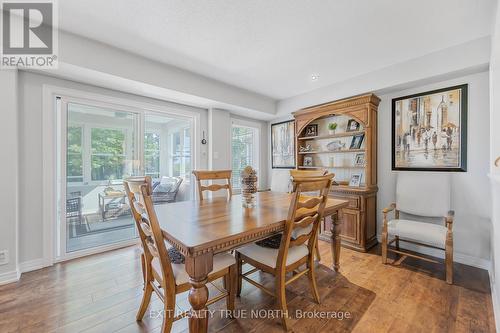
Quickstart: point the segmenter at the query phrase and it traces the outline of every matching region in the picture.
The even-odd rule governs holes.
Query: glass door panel
[[[144,123],[145,125],[144,138],[144,173],[152,177],[153,189],[153,200],[155,204],[161,204],[178,201],[191,200],[193,194],[191,176],[191,167],[192,163],[191,148],[191,133],[193,124],[191,119],[155,114],[146,114]]]
[[[137,173],[138,162],[137,135],[138,114],[71,102],[62,104],[66,107],[66,125],[65,212],[66,253],[110,244],[132,239],[136,237],[135,226],[126,197],[123,186],[123,179]]]

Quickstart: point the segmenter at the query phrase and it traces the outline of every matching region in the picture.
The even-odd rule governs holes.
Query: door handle
[[[500,156],[498,157],[497,158],[494,163],[496,167],[500,167]]]

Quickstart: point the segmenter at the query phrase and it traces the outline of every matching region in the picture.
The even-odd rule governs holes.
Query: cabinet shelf
[[[334,138],[347,137],[365,133],[364,129],[360,131],[344,132],[336,134],[330,135],[315,136],[303,137],[299,137],[296,139],[306,141],[313,140],[330,139]]]
[[[345,149],[347,150],[329,151],[314,151],[304,152],[300,152],[298,153],[302,155],[311,154],[329,154],[344,153],[363,152],[365,152],[365,149]]]

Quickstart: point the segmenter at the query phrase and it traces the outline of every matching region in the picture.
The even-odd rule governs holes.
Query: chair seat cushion
[[[241,248],[237,249],[237,251],[245,256],[268,266],[272,268],[276,268],[276,263],[279,251],[279,249],[274,249],[260,246],[254,243],[245,246]],[[296,262],[309,254],[308,247],[304,244],[295,246],[289,248],[286,263],[287,266],[292,264]]]
[[[214,273],[224,269],[236,263],[234,256],[228,253],[222,253],[214,256],[213,259],[213,269],[211,273]],[[183,284],[189,282],[189,276],[186,271],[185,264],[176,264],[172,263],[172,268],[175,279],[177,285]],[[159,260],[155,257],[152,262],[152,268],[156,272],[158,276],[161,276],[161,270]]]
[[[444,249],[445,247],[447,228],[444,226],[430,223],[399,219],[395,219],[388,222],[388,231],[389,235],[398,236],[401,238],[419,242],[439,247]]]

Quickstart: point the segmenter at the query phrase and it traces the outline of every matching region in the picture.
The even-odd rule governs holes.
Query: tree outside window
[[[83,130],[81,126],[68,126],[67,135],[67,163],[66,174],[68,182],[83,182],[83,167],[82,144],[83,136],[82,134]]]
[[[125,151],[125,134],[123,130],[118,129],[92,128],[91,131],[91,181],[97,181],[123,179],[123,172],[124,162],[126,158]]]

